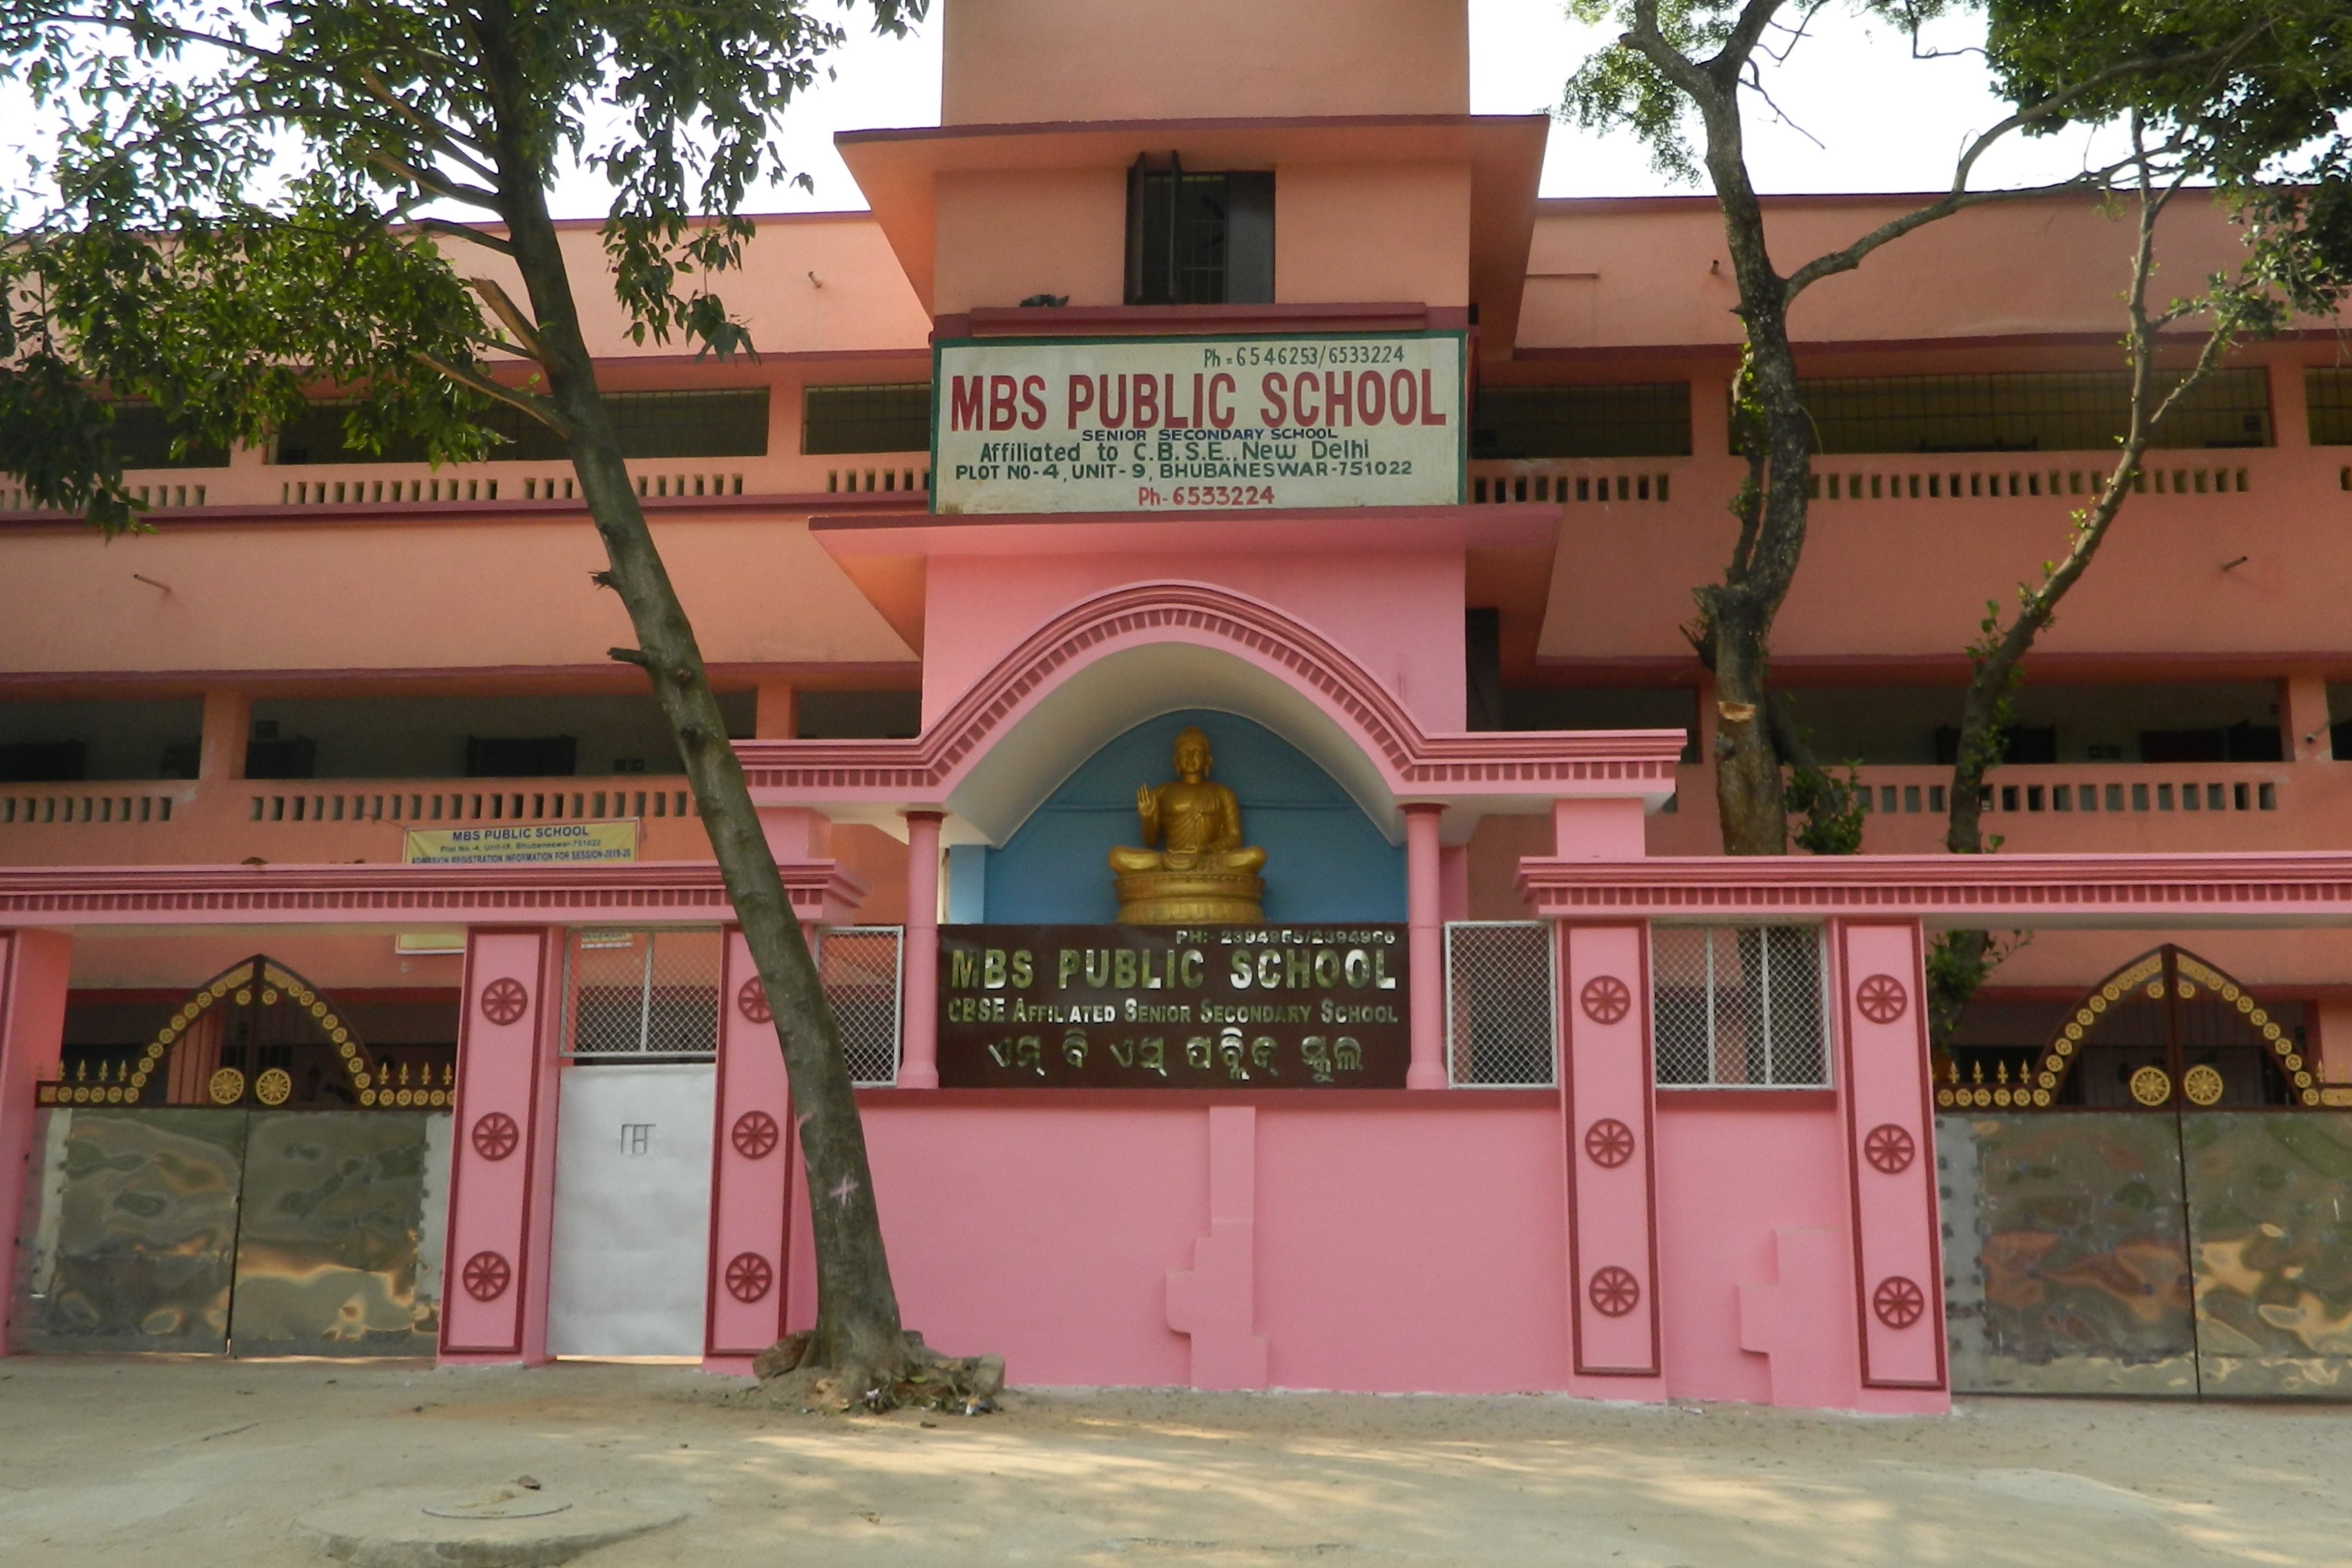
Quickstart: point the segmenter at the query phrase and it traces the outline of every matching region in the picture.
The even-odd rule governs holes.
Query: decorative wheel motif
[[[2200,1107],[2210,1107],[2219,1102],[2225,1091],[2225,1083],[2221,1074],[2210,1065],[2200,1064],[2187,1069],[2183,1076],[2181,1085],[2183,1094],[2190,1102]]]
[[[1612,1169],[1622,1165],[1633,1157],[1636,1145],[1634,1134],[1625,1123],[1611,1117],[1597,1121],[1590,1126],[1583,1139],[1583,1148],[1589,1158],[1599,1167]]]
[[[740,1155],[754,1161],[762,1159],[773,1152],[780,1142],[781,1131],[776,1120],[767,1112],[756,1110],[744,1112],[735,1120],[730,1134],[730,1142]]]
[[[755,974],[740,987],[735,999],[739,1012],[748,1020],[757,1026],[772,1022],[772,1013],[761,982]]]
[[[471,1256],[461,1270],[461,1281],[468,1295],[479,1301],[494,1300],[504,1294],[512,1282],[512,1269],[507,1259],[496,1251],[482,1251]]]
[[[1580,1005],[1588,1017],[1600,1025],[1613,1025],[1624,1019],[1632,1009],[1633,996],[1625,983],[1613,975],[1601,975],[1588,982],[1580,992]]]
[[[1898,1174],[1908,1169],[1915,1160],[1916,1152],[1916,1142],[1907,1130],[1891,1123],[1877,1125],[1865,1135],[1863,1144],[1864,1157],[1873,1168],[1885,1174]]]
[[[284,1104],[290,1099],[294,1085],[290,1076],[284,1068],[273,1068],[263,1070],[255,1081],[255,1096],[263,1105],[274,1108]]]
[[[214,1104],[225,1106],[236,1103],[243,1097],[246,1080],[242,1070],[232,1067],[221,1067],[211,1075],[207,1084],[208,1096]]]
[[[1620,1267],[1610,1266],[1598,1270],[1589,1282],[1587,1295],[1591,1306],[1602,1315],[1612,1318],[1622,1317],[1634,1310],[1641,1299],[1640,1282],[1631,1272]]]
[[[2169,1101],[2172,1089],[2170,1078],[2162,1068],[2149,1064],[2135,1071],[2128,1080],[2129,1092],[2138,1103],[2150,1108],[2161,1107]]]
[[[738,1255],[729,1262],[724,1272],[724,1282],[730,1293],[740,1301],[747,1303],[757,1302],[767,1296],[773,1285],[773,1269],[766,1258],[756,1253],[746,1252]]]
[[[1862,981],[1855,993],[1855,1006],[1868,1021],[1880,1025],[1891,1025],[1905,1016],[1908,1005],[1908,992],[1902,982],[1892,975],[1880,973],[1870,975]]]
[[[469,1140],[477,1153],[486,1160],[495,1162],[503,1160],[514,1152],[520,1141],[520,1127],[512,1117],[502,1111],[491,1111],[478,1119],[469,1133]]]
[[[501,978],[488,984],[480,994],[479,1005],[483,1016],[495,1025],[505,1026],[514,1024],[523,1016],[529,1006],[529,993],[520,982],[510,978]]]
[[[1919,1321],[1927,1310],[1926,1298],[1919,1286],[1906,1276],[1891,1276],[1882,1280],[1874,1292],[1872,1301],[1874,1312],[1886,1327],[1897,1330],[1906,1329]]]

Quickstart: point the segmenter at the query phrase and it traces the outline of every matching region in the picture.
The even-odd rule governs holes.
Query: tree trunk
[[[1710,641],[1717,696],[1717,783],[1719,819],[1727,854],[1775,855],[1788,852],[1788,825],[1780,757],[1768,720],[1769,637],[1801,554],[1808,517],[1811,428],[1799,396],[1793,354],[1786,331],[1787,284],[1771,264],[1760,206],[1747,173],[1736,86],[1700,100],[1706,134],[1706,158],[1723,216],[1747,340],[1746,391],[1751,393],[1761,417],[1761,494],[1743,497],[1740,535],[1723,581],[1697,591],[1703,633]]]
[[[692,627],[656,548],[601,395],[538,173],[517,151],[502,190],[515,257],[530,300],[549,395],[567,425],[572,461],[610,563],[609,581],[625,605],[638,641],[629,661],[641,663],[672,728],[726,888],[771,1005],[791,1086],[809,1186],[818,1281],[818,1319],[804,1363],[872,1373],[886,1388],[908,1363],[854,1089],[810,952],[784,889],[710,685]]]

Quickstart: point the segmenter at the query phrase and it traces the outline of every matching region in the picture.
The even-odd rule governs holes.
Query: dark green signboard
[[[962,925],[940,928],[938,1061],[942,1087],[1033,1087],[1286,1089],[1403,1087],[1411,1057],[1406,928],[1402,924],[1175,927]]]

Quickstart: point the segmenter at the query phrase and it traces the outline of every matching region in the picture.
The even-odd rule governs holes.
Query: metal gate
[[[443,1226],[448,1184],[449,1115],[127,1108],[43,1110],[37,1135],[38,1178],[28,1184],[14,1290],[12,1334],[16,1349],[37,1352],[154,1352],[247,1354],[432,1355],[437,1340]]]
[[[551,1353],[581,1356],[698,1356],[703,1345],[716,1077],[709,1063],[597,1063],[568,1066],[561,1076],[548,1335]]]
[[[2127,963],[2090,991],[2046,1046],[1954,1050],[1936,1095],[1952,1375],[1955,1391],[2352,1399],[2352,1125],[2333,1089],[2317,1084],[2294,1037],[2229,975],[2169,944]]]

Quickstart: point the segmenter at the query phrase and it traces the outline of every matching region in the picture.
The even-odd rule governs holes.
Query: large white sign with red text
[[[940,344],[934,375],[932,507],[939,513],[1024,513],[1282,509],[1454,504],[1461,500],[1465,447],[1464,338],[1460,333],[1394,333],[1234,339],[999,341]]]

